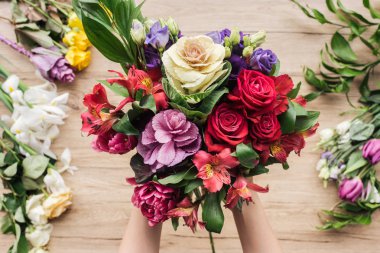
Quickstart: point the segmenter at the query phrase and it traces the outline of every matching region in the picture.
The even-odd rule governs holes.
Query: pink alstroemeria
[[[239,162],[236,158],[231,156],[231,151],[228,147],[216,155],[212,155],[204,151],[199,151],[194,155],[193,162],[197,168],[199,172],[197,175],[197,177],[203,180],[204,187],[210,192],[216,192],[220,191],[224,184],[230,184],[231,182],[230,174],[228,170],[237,166]]]
[[[250,190],[252,190],[258,192],[265,193],[269,191],[268,187],[265,187],[265,188],[251,182],[248,182],[246,178],[242,176],[237,176],[236,180],[230,189],[228,190],[226,200],[226,207],[232,209],[236,206],[240,198],[242,198],[248,202],[252,202],[252,196]]]
[[[173,218],[179,217],[183,217],[184,220],[186,225],[193,231],[193,233],[196,231],[197,225],[202,229],[204,229],[205,225],[205,223],[198,220],[198,211],[199,205],[194,205],[187,196],[182,201],[177,204],[177,208],[170,210],[167,214],[168,217]]]

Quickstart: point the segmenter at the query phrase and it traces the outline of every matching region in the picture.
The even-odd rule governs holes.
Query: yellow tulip
[[[65,56],[66,60],[70,63],[70,65],[77,69],[79,71],[83,70],[84,69],[89,66],[91,58],[91,53],[89,50],[85,51],[81,50],[77,47],[76,46],[72,46],[71,48],[70,46]]]
[[[78,29],[74,29],[68,32],[67,32],[63,38],[63,42],[68,46],[70,47],[75,46],[84,52],[91,44],[86,35],[84,31]]]
[[[83,27],[83,25],[81,21],[78,17],[75,12],[71,12],[73,13],[70,13],[68,20],[68,26],[71,28],[79,28],[80,30],[84,30]]]

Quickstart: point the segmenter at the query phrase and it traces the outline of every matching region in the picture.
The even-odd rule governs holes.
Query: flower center
[[[211,164],[207,164],[205,165],[205,169],[207,177],[207,178],[211,178],[213,175],[214,174],[213,167]]]

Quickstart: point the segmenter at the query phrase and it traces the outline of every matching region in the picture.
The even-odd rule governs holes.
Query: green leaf
[[[134,63],[137,59],[131,59],[128,55],[128,53],[122,43],[113,33],[108,27],[101,23],[96,19],[84,12],[82,12],[82,20],[85,31],[88,38],[93,45],[107,58],[112,61],[120,63]]]
[[[0,167],[2,167],[6,165],[5,160],[4,162],[5,158],[5,154],[4,153],[0,153]]]
[[[129,95],[128,89],[121,85],[117,83],[110,84],[110,83],[105,80],[99,80],[99,82],[108,88],[113,92],[116,94],[126,98],[130,96]]]
[[[370,138],[373,133],[375,129],[375,128],[373,124],[368,124],[361,121],[354,121],[351,126],[349,132],[350,130],[350,134],[351,140],[358,141],[364,141]]]
[[[296,86],[296,87],[291,90],[287,95],[287,97],[291,99],[295,99],[297,96],[299,92],[300,88],[302,84],[300,81]]]
[[[311,85],[319,90],[323,90],[322,91],[328,90],[328,86],[327,85],[324,81],[317,78],[314,72],[314,71],[309,68],[305,68],[304,75],[307,82]]]
[[[251,145],[252,144],[247,144],[241,143],[237,145],[236,148],[235,154],[241,165],[247,168],[253,169],[256,165],[256,162],[259,157],[255,150],[254,151]]]
[[[17,162],[9,166],[4,170],[3,174],[8,177],[10,178],[16,175],[17,174],[17,170],[18,164]]]
[[[316,20],[320,23],[322,24],[329,23],[329,22],[326,18],[321,12],[316,9],[312,9],[312,11]]]
[[[117,132],[123,133],[127,135],[139,135],[139,131],[132,125],[130,117],[130,114],[132,110],[130,110],[115,124],[114,124],[112,128]]]
[[[247,177],[261,175],[261,174],[265,174],[269,172],[269,169],[264,166],[265,165],[259,164],[254,168],[255,169],[249,170],[249,172],[245,174]]]
[[[145,164],[143,158],[140,154],[136,153],[131,159],[130,161],[130,165],[135,174],[135,179],[138,184],[143,183],[151,179],[153,174],[154,174],[151,169],[149,165]]]
[[[142,108],[148,109],[155,113],[156,113],[156,104],[153,95],[145,95],[147,96],[143,96],[140,101],[139,106]]]
[[[279,60],[277,60],[276,64],[273,66],[271,72],[270,71],[269,76],[277,76],[279,74],[281,65]]]
[[[12,249],[12,253],[28,253],[29,251],[28,242],[26,239],[21,227],[16,223],[15,225],[16,239]]]
[[[314,111],[308,111],[307,116],[305,116],[297,117],[295,125],[295,132],[303,132],[309,129],[315,125],[317,123],[320,112]]]
[[[30,156],[25,158],[22,163],[23,170],[23,174],[24,176],[32,179],[36,179],[40,177],[46,170],[49,163],[49,159],[47,157],[40,155],[33,155],[35,156]]]
[[[353,162],[350,163],[352,163],[349,167],[347,164],[347,168],[344,173],[346,175],[347,175],[363,167],[369,163],[362,157],[359,158],[359,159]],[[352,158],[352,157],[353,156],[349,157]]]
[[[310,93],[303,97],[307,100],[306,101],[310,102],[317,98],[322,94],[324,93],[322,92],[314,92]]]
[[[373,8],[372,5],[371,5],[369,0],[363,0],[363,5],[370,11],[372,18],[379,19],[380,19],[380,12]]]
[[[38,26],[34,23],[31,23],[27,24],[17,25],[15,29],[17,34],[25,37],[31,40],[36,43],[42,47],[47,48],[54,46],[53,40],[52,39],[47,31],[40,30]]]
[[[207,118],[208,115],[202,112],[195,110],[188,109],[177,104],[173,103],[169,103],[173,108],[178,110],[185,114],[186,117],[192,121],[197,124],[203,124]]]
[[[184,193],[187,194],[191,192],[197,188],[203,185],[203,181],[200,179],[196,179],[192,181],[191,181],[185,186]]]
[[[170,101],[178,105],[187,109],[191,109],[190,108],[188,104],[181,94],[171,85],[168,79],[164,78],[163,77],[162,82],[165,93],[168,97]]]
[[[208,115],[211,113],[217,102],[221,99],[223,95],[229,92],[229,90],[225,87],[222,88],[214,91],[213,91],[211,95],[209,96],[207,100],[202,101],[201,105],[196,109],[201,112],[202,112],[207,115]]]
[[[336,56],[345,61],[354,63],[357,61],[357,57],[347,40],[338,32],[336,32],[333,36],[331,43],[331,47]]]
[[[328,8],[332,13],[336,13],[336,7],[334,3],[334,0],[326,0],[326,4]]]
[[[205,199],[202,212],[202,219],[206,224],[205,228],[206,226],[207,231],[211,232],[220,233],[223,227],[224,221],[224,215],[221,206],[220,199],[218,195],[218,193],[209,193],[211,192],[207,193]]]
[[[185,177],[189,174],[191,174],[191,169],[187,170],[184,170],[180,172],[174,174],[158,180],[159,183],[165,185],[172,184],[176,184],[180,182],[185,179]]]
[[[26,191],[27,190],[36,190],[41,188],[41,187],[37,182],[30,178],[26,177],[22,177],[22,183]]]
[[[285,134],[293,133],[295,128],[296,120],[296,111],[293,103],[289,102],[289,107],[287,111],[278,116],[278,120],[280,121],[281,129],[282,133]]]
[[[295,110],[297,117],[300,116],[307,116],[307,112],[305,108],[299,104],[295,102],[291,101],[290,103],[292,104]]]
[[[10,217],[9,214],[7,214],[2,217],[0,217],[1,232],[4,234],[6,234],[15,233],[14,228],[14,223]]]
[[[23,213],[22,206],[21,206],[19,207],[18,207],[15,213],[15,217],[14,215],[16,221],[19,223],[25,223],[26,221]]]
[[[174,231],[177,231],[179,224],[179,218],[177,217],[173,217],[175,218],[171,218],[172,224],[172,228],[173,226]]]

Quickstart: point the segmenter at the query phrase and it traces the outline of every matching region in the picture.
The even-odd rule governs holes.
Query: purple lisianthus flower
[[[184,114],[177,110],[166,110],[155,115],[152,120],[148,123],[139,140],[137,147],[137,151],[144,158],[144,163],[150,165],[153,172],[166,166],[170,167],[180,163],[187,157],[196,153],[200,149],[201,143],[201,138],[199,130],[195,124],[187,120]]]
[[[252,55],[249,62],[251,69],[259,71],[265,74],[269,74],[272,70],[272,66],[276,64],[278,60],[276,55],[270,50],[265,50],[261,48],[260,48],[256,50],[255,50]]]
[[[159,21],[155,22],[150,29],[150,31],[147,35],[145,42],[145,44],[148,44],[157,49],[164,48],[166,48],[165,47],[169,41],[169,37],[170,33],[168,28],[167,26],[161,27],[161,25]]]
[[[332,152],[328,151],[327,151],[323,153],[322,152],[321,158],[323,159],[330,160],[333,156]]]
[[[231,73],[230,75],[230,79],[235,80],[239,74],[242,69],[246,69],[248,66],[244,58],[236,54],[232,54],[230,58],[227,60],[231,63],[232,67]]]
[[[162,63],[161,60],[160,56],[157,50],[151,46],[149,45],[145,48],[144,52],[146,61],[146,66],[150,69],[156,68],[161,66]]]
[[[371,164],[375,165],[376,164],[380,161],[380,139],[372,139],[368,141],[367,141],[362,150],[363,157],[371,162]]]
[[[344,179],[340,185],[339,188],[339,196],[342,200],[346,200],[351,202],[355,202],[362,194],[363,188],[363,184],[360,178],[356,177],[357,178],[349,179]]]
[[[49,48],[51,49],[46,49],[42,47],[37,47],[32,50],[33,55],[30,56],[30,60],[34,63],[43,77],[51,81],[55,80],[67,83],[74,81],[75,75],[72,68],[66,59],[62,55],[59,51],[59,49],[55,47]]]

